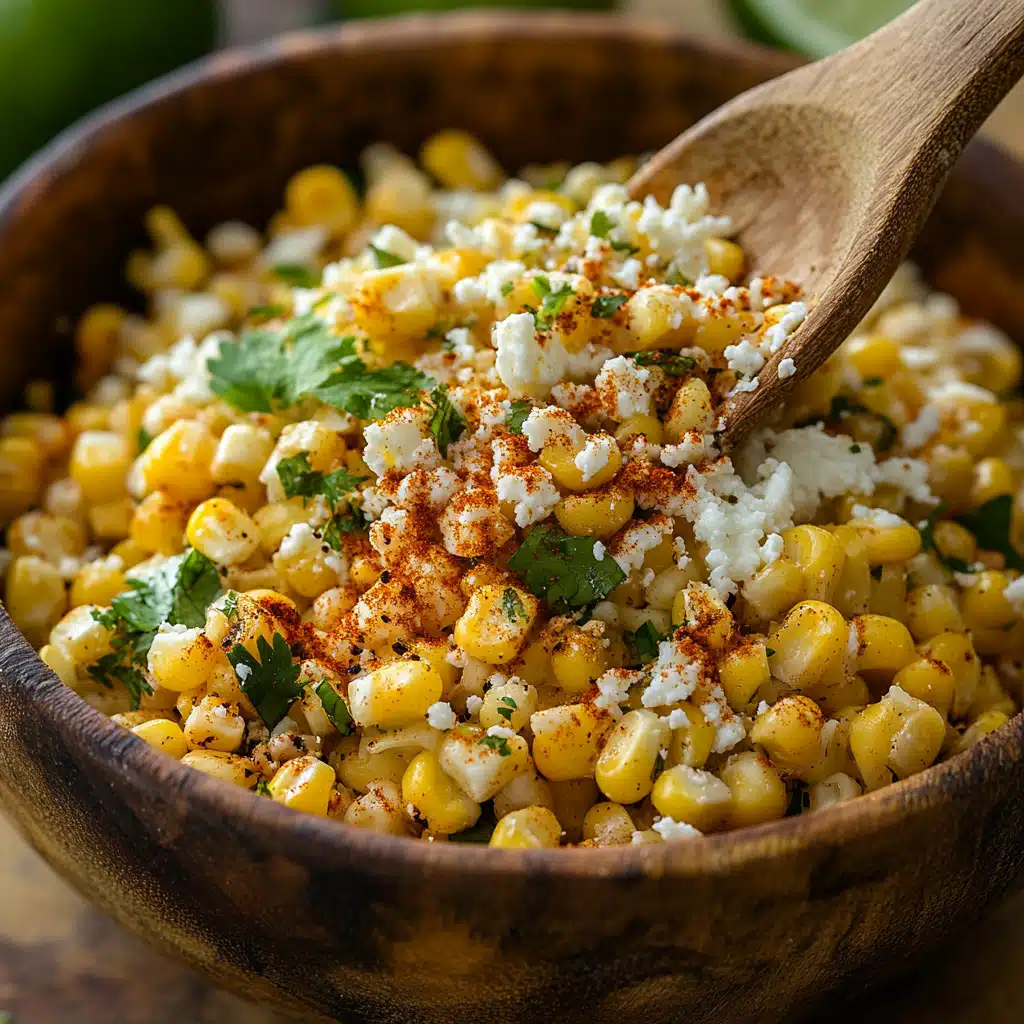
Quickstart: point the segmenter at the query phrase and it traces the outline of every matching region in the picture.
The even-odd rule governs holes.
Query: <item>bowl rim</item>
[[[984,776],[1021,758],[1024,747],[1024,711],[965,752],[895,784],[812,814],[705,836],[699,841],[578,849],[504,850],[471,843],[425,841],[383,835],[294,811],[249,791],[224,784],[164,755],[87,704],[50,671],[2,609],[0,613],[0,685],[18,693],[27,715],[38,714],[101,775],[105,770],[128,776],[139,790],[188,798],[188,813],[231,825],[297,860],[334,868],[356,867],[363,873],[388,878],[415,865],[423,874],[456,872],[471,879],[520,870],[552,879],[721,876],[799,850],[826,850],[897,826],[909,814],[966,797]],[[36,177],[74,173],[76,158],[115,126],[187,93],[198,85],[304,59],[315,52],[375,49],[385,51],[473,41],[484,28],[490,34],[528,38],[556,33],[575,39],[580,35],[690,50],[748,62],[781,73],[802,62],[792,55],[732,39],[709,39],[654,19],[600,13],[464,11],[444,14],[414,14],[287,34],[268,41],[221,52],[189,65],[99,109],[66,130],[18,169],[0,189],[0,240],[18,218],[22,201],[37,199]]]

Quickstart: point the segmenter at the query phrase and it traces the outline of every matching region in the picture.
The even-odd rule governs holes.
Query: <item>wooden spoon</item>
[[[722,442],[726,449],[737,445],[757,425],[782,409],[788,392],[817,369],[853,331],[905,257],[959,154],[990,112],[1024,72],[1024,0],[920,0],[910,11],[879,31],[837,55],[799,69],[742,94],[682,134],[641,167],[628,185],[635,198],[651,194],[664,203],[679,182],[706,182],[716,208],[732,215],[751,268],[796,280],[816,302],[803,324],[760,372],[758,388],[729,400]],[[776,369],[783,357],[795,360],[796,374],[780,380]]]

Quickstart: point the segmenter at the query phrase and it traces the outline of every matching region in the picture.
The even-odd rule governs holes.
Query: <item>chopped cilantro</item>
[[[527,588],[536,596],[545,599],[551,611],[557,614],[601,600],[627,576],[612,558],[595,559],[593,538],[569,536],[550,526],[540,525],[533,530],[509,560],[509,568],[522,575]]]
[[[236,618],[238,611],[238,602],[240,595],[236,590],[229,590],[226,594],[221,607],[224,615],[230,620]]]
[[[556,291],[552,291],[549,279],[543,275],[537,275],[531,282],[535,292],[542,301],[539,311],[534,314],[537,325],[541,330],[550,328],[554,320],[561,312],[569,298],[575,294],[570,284],[566,282]]]
[[[311,469],[308,452],[303,451],[279,461],[276,468],[278,476],[287,498],[300,497],[304,499],[324,494],[332,508],[343,500],[345,496],[355,490],[364,477],[354,475],[343,469],[327,474]]]
[[[492,814],[485,810],[483,815],[474,826],[461,832],[450,835],[448,841],[488,845],[496,825],[496,822]]]
[[[938,560],[952,572],[969,572],[969,566],[964,560],[943,554],[936,545],[934,539],[934,528],[946,509],[945,503],[940,503],[929,515],[920,529],[922,551],[934,550]]]
[[[314,393],[325,404],[333,405],[361,419],[380,419],[395,408],[417,404],[421,399],[420,392],[432,386],[433,380],[406,362],[396,362],[377,370],[368,370],[360,359],[358,369],[348,367],[336,374]]]
[[[1011,537],[1012,533],[1013,499],[1012,495],[1006,494],[990,499],[979,508],[959,516],[954,519],[973,533],[981,550],[1000,552],[1004,556],[1006,567],[1024,571],[1024,559],[1012,544]]]
[[[527,399],[512,401],[509,413],[507,414],[506,422],[509,432],[515,435],[522,435],[522,431],[523,425],[533,409],[532,403]]]
[[[500,292],[503,297],[507,297],[512,291],[514,287],[514,282],[509,281],[501,285]]]
[[[261,320],[267,320],[276,318],[284,315],[287,311],[286,307],[280,304],[255,305],[249,309],[246,314],[246,319]]]
[[[599,238],[607,238],[610,231],[615,225],[614,221],[605,211],[599,210],[593,213],[591,217],[589,231],[590,235]]]
[[[507,723],[511,721],[514,711],[518,709],[517,703],[512,697],[505,695],[500,698],[496,711],[497,715],[503,719]]]
[[[450,321],[439,321],[426,330],[426,337],[432,339],[444,338],[450,329]],[[447,339],[442,343],[442,347],[448,348],[450,344]]]
[[[769,648],[771,647],[766,647],[765,649],[767,657],[773,657],[776,653],[775,649]]]
[[[429,429],[443,458],[447,456],[449,446],[460,438],[466,428],[466,421],[457,408],[447,396],[447,385],[441,385],[431,392],[429,402],[432,412]]]
[[[670,351],[658,350],[647,350],[631,353],[630,356],[638,366],[657,366],[670,376],[682,376],[696,368],[697,363],[695,358]]]
[[[862,380],[862,386],[867,387],[876,387],[883,384],[883,378],[880,376],[870,376]]]
[[[630,660],[641,665],[647,664],[657,659],[659,644],[667,638],[648,620],[643,623],[634,631],[624,631],[623,638],[634,657]]]
[[[559,229],[557,227],[549,226],[537,221],[529,221],[538,232],[549,235],[556,235]]]
[[[153,440],[153,436],[147,431],[145,427],[140,426],[137,433],[137,446],[139,454],[143,453],[148,447]]]
[[[653,766],[651,776],[652,780],[657,778],[665,769],[665,759],[659,749]]]
[[[256,795],[271,798],[272,796],[269,786],[265,779],[261,778],[257,782],[254,791]]]
[[[521,599],[517,591],[513,588],[505,588],[502,598],[502,608],[507,619],[513,624],[520,619],[524,620],[528,620],[528,615]]]
[[[249,699],[267,726],[272,729],[280,722],[296,699],[301,695],[303,687],[297,682],[301,667],[294,663],[292,653],[287,641],[280,633],[274,633],[273,646],[262,635],[257,638],[258,660],[243,646],[237,643],[227,655],[228,660],[235,669],[242,690]]]
[[[688,287],[692,287],[694,283],[692,279],[680,273],[677,269],[673,269],[668,275],[666,279],[666,284],[670,286]]]
[[[494,750],[497,750],[501,757],[506,757],[510,756],[512,752],[509,746],[509,742],[507,738],[502,736],[492,736],[486,735],[477,740],[478,745],[484,746]]]
[[[347,703],[326,678],[324,678],[312,688],[320,699],[326,714],[331,723],[341,735],[348,735],[352,730],[353,721]]]
[[[613,295],[611,296],[600,296],[595,299],[591,306],[591,315],[597,318],[610,318],[623,305],[628,301],[628,296],[624,295]]]
[[[361,510],[350,504],[330,518],[324,529],[322,540],[337,552],[343,548],[341,536],[358,532],[366,528],[367,521]]]
[[[839,422],[852,415],[864,415],[877,421],[880,427],[880,433],[874,448],[880,453],[887,451],[892,447],[898,436],[898,429],[891,419],[881,413],[876,412],[844,395],[837,395],[832,399],[826,419],[830,421]],[[795,426],[799,428],[819,422],[823,419],[819,416],[798,422]]]
[[[369,247],[374,257],[377,269],[384,269],[404,264],[406,261],[400,257],[386,250],[380,248],[370,243]]]
[[[611,241],[610,244],[612,250],[620,252],[625,252],[629,255],[634,255],[640,251],[638,247],[626,242]]]
[[[92,680],[109,687],[114,680],[119,682],[127,689],[130,699],[130,709],[135,710],[139,709],[142,693],[150,694],[154,691],[136,663],[126,664],[121,650],[116,650],[101,657],[87,668],[87,673]]]
[[[283,263],[275,265],[272,269],[273,275],[286,284],[294,288],[311,289],[318,287],[321,281],[320,273],[305,265],[294,263]]]

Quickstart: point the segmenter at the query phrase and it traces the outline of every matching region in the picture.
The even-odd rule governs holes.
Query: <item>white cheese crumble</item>
[[[851,510],[853,519],[880,527],[890,527],[906,525],[906,521],[901,517],[885,509],[869,507],[856,503]]]
[[[554,406],[532,409],[522,426],[522,433],[526,438],[531,451],[539,453],[552,438],[566,438],[574,447],[582,443],[586,435],[584,431],[566,411]]]
[[[481,708],[484,702],[482,697],[471,693],[467,698],[466,701],[467,712],[472,716],[477,714]]]
[[[504,726],[495,725],[488,728],[487,732],[487,736],[508,740],[516,736],[515,730]]]
[[[574,458],[574,465],[580,470],[584,484],[589,481],[608,465],[612,453],[617,447],[614,439],[609,434],[593,435],[588,438],[584,447]]]
[[[635,360],[624,356],[618,356],[605,362],[595,380],[595,388],[608,415],[620,421],[639,414],[650,415],[653,411],[653,401],[655,393],[664,380],[664,371],[638,366]]]
[[[596,561],[602,561],[604,558],[607,550],[605,545],[600,541],[595,541],[593,547],[593,554]]]
[[[807,305],[803,302],[792,302],[777,323],[771,325],[764,333],[764,340],[767,344],[771,354],[775,354],[803,321],[807,315]]]
[[[904,447],[911,451],[917,451],[923,447],[938,433],[940,425],[940,416],[938,408],[930,404],[923,407],[915,420],[904,425],[901,430],[901,440]]]
[[[727,346],[724,351],[729,369],[745,376],[755,377],[765,363],[765,359],[754,345],[748,340],[743,340],[739,344]]]
[[[1002,592],[1003,597],[1010,602],[1014,609],[1019,614],[1024,615],[1024,574],[1007,585]]]
[[[447,731],[455,727],[458,721],[456,714],[448,702],[439,701],[431,705],[427,710],[426,716],[428,724],[433,728],[443,731]]]
[[[788,357],[781,360],[778,367],[778,379],[784,379],[793,376],[797,372],[795,363],[793,359]]]
[[[440,456],[433,438],[428,435],[430,414],[424,410],[411,408],[400,408],[391,411],[382,421],[368,424],[364,430],[365,446],[362,457],[369,468],[379,477],[391,470],[407,473],[417,469],[433,469],[440,464]]]
[[[653,823],[652,829],[658,833],[664,841],[671,841],[702,838],[704,834],[688,823],[676,820],[670,817],[661,817]]]
[[[687,653],[673,640],[659,642],[658,657],[651,667],[650,682],[643,692],[641,698],[642,705],[646,708],[669,705],[685,699],[695,690],[700,678],[700,665],[691,659]]]

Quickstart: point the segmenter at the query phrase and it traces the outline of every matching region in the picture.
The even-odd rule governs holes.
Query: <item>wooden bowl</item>
[[[8,812],[55,869],[125,925],[239,992],[318,1015],[353,1022],[485,1020],[489,1022],[766,1021],[882,978],[968,920],[1019,882],[1024,856],[1024,717],[1020,716],[965,754],[909,780],[829,811],[695,842],[587,851],[513,852],[393,839],[303,816],[184,768],[104,719],[56,681],[5,617],[0,624],[0,795]],[[119,104],[66,135],[20,174],[0,195],[0,339],[8,364],[1,384],[9,400],[29,374],[69,366],[69,324],[88,302],[120,296],[119,271],[148,205],[170,202],[198,232],[227,216],[262,223],[276,206],[288,175],[315,160],[351,164],[364,144],[384,138],[410,149],[443,125],[474,130],[510,168],[531,160],[601,158],[654,148],[734,93],[789,67],[791,58],[739,45],[696,42],[664,28],[601,16],[469,15],[350,26],[215,58]],[[989,147],[977,146],[958,169],[917,253],[934,282],[1019,336],[1024,332],[1024,169]]]

